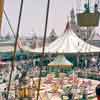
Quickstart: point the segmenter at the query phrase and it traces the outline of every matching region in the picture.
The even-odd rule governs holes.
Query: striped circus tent
[[[60,68],[65,67],[72,67],[73,65],[71,62],[66,59],[64,55],[58,55],[53,61],[48,64],[49,67],[62,67]]]
[[[43,52],[48,53],[63,53],[61,54],[66,53],[89,53],[100,52],[100,48],[93,45],[91,45],[78,37],[73,31],[74,30],[70,29],[68,30],[64,33],[57,39],[49,45],[45,47],[45,51]],[[42,48],[37,48],[35,49],[34,49],[31,51],[29,52],[41,53],[42,52]]]

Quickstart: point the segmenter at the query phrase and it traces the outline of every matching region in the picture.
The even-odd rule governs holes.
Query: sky
[[[39,35],[43,36],[44,30],[45,20],[46,12],[47,0],[24,0],[24,5],[22,15],[20,30],[20,35],[22,36],[26,35],[27,37],[28,35],[32,36],[35,34],[33,33],[38,33],[35,35],[39,36]],[[76,6],[79,6],[80,8],[80,5],[78,1],[81,1],[79,0],[50,0],[50,8],[48,20],[47,34],[49,34],[52,29],[56,29],[55,30],[58,36],[59,35],[60,35],[64,30],[67,20],[68,19],[69,19],[71,9],[74,8],[76,9]],[[5,0],[4,8],[10,20],[10,24],[11,23],[13,28],[15,32],[16,33],[18,17],[19,14],[20,0]],[[8,24],[7,23],[6,18],[5,20],[5,16],[3,16],[2,31],[3,34],[11,33],[12,34]]]

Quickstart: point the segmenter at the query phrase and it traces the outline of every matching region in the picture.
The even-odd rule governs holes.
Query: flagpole
[[[19,32],[21,19],[23,6],[23,0],[21,0],[20,9],[18,21],[17,29],[15,42],[14,46],[13,57],[11,65],[11,70],[10,74],[9,79],[7,90],[7,93],[6,100],[8,100],[10,88],[12,75],[14,68],[16,58],[16,54],[17,44],[19,36]]]

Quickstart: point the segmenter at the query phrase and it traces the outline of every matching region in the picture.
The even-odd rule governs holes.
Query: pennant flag
[[[0,0],[0,32],[1,30],[2,18],[4,6],[4,0]]]

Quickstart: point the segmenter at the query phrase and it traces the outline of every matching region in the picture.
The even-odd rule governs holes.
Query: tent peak
[[[64,33],[72,28],[71,27],[69,20],[66,24],[66,26],[64,30]]]

